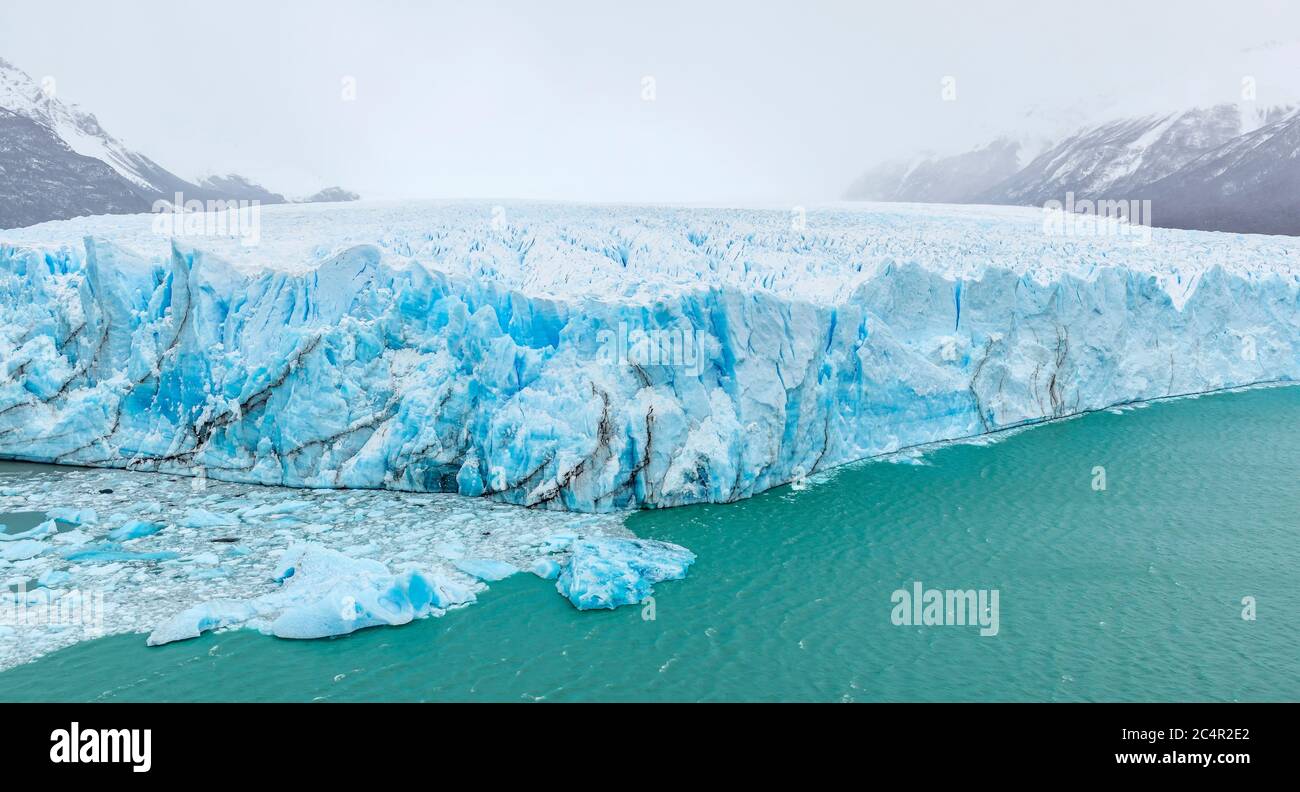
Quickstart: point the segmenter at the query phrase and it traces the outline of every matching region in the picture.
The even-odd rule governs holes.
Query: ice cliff
[[[921,443],[958,438],[1127,402],[1300,376],[1300,239],[1154,229],[1146,243],[1134,236],[1062,236],[1045,230],[1042,212],[1027,209],[904,205],[783,210],[539,205],[355,204],[262,207],[256,245],[232,236],[176,236],[149,216],[96,217],[0,232],[0,457],[202,475],[215,479],[306,487],[447,491],[531,506],[589,511],[736,500],[835,465]]]

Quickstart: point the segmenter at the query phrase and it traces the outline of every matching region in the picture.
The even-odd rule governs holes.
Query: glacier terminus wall
[[[229,237],[157,233],[149,215],[84,218],[0,233],[0,458],[157,471],[299,487],[448,491],[530,506],[588,511],[736,500],[843,463],[921,443],[960,438],[1129,402],[1300,377],[1300,239],[1154,229],[1145,237],[1048,234],[1041,213],[1030,209],[904,205],[813,208],[803,228],[787,210],[425,203],[262,207],[258,245]]]

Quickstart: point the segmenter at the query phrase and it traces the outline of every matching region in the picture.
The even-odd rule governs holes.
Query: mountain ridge
[[[263,204],[288,203],[290,199],[236,173],[191,180],[180,177],[140,152],[132,149],[106,131],[94,115],[57,98],[52,86],[41,85],[14,64],[0,58],[0,229],[87,215],[150,212],[157,201],[173,202],[178,192],[188,201],[257,201]],[[357,200],[359,195],[333,186],[304,200]]]
[[[1010,170],[1007,157],[990,158],[987,153],[1013,140],[1007,136],[959,154],[919,159],[910,165],[896,161],[869,168],[844,194],[850,200],[962,203],[1038,206],[1074,195],[1077,200],[1152,200],[1153,225],[1179,228],[1246,233],[1300,234],[1300,169],[1295,166],[1300,144],[1300,113],[1293,104],[1262,107],[1238,104],[1221,104],[1169,113],[1120,118],[1084,126],[1053,144],[1021,166]]]

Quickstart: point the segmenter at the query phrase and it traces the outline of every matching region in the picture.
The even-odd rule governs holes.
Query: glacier
[[[448,492],[545,509],[591,512],[734,501],[848,462],[937,441],[964,438],[1128,403],[1256,383],[1293,381],[1300,371],[1300,239],[1151,228],[1145,245],[1123,235],[1080,238],[1046,233],[1041,211],[1006,207],[883,205],[809,207],[794,224],[789,209],[472,203],[365,203],[262,207],[259,245],[230,236],[158,234],[150,215],[83,218],[0,232],[0,458],[149,471],[286,487]]]

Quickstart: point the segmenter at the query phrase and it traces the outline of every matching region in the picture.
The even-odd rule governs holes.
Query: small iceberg
[[[539,558],[531,566],[530,571],[535,575],[543,579],[552,580],[557,578],[561,570],[560,566],[555,560],[547,558]]]
[[[48,510],[47,516],[52,519],[74,525],[89,525],[98,522],[97,513],[92,509],[58,508]]]
[[[30,539],[22,539],[0,544],[0,560],[11,562],[25,560],[36,557],[49,549],[49,545],[41,541]]]
[[[150,646],[196,637],[204,631],[225,627],[248,626],[281,638],[308,639],[344,635],[366,627],[404,624],[474,602],[474,590],[429,572],[413,570],[394,575],[383,563],[368,559],[360,559],[311,543],[291,546],[282,556],[273,575],[282,587],[271,593],[244,601],[218,600],[201,603],[179,613],[157,626],[146,640]]]
[[[86,563],[128,561],[163,561],[178,558],[178,553],[169,551],[149,552],[137,552],[126,550],[120,545],[114,542],[106,542],[98,544],[77,546],[63,552],[63,556],[67,561],[75,563]]]
[[[108,534],[108,539],[115,542],[141,538],[153,535],[165,528],[162,524],[138,520],[132,520],[117,528],[112,530]]]
[[[499,560],[476,558],[472,559],[461,559],[454,561],[454,565],[457,569],[481,580],[491,582],[501,580],[514,574],[519,571],[517,567]]]
[[[225,527],[235,526],[239,524],[239,520],[235,516],[215,513],[201,508],[195,508],[188,511],[179,522],[180,526],[190,528]]]
[[[570,555],[562,566],[556,584],[556,589],[580,610],[603,608],[611,609],[623,605],[643,603],[653,593],[653,585],[661,581],[684,578],[688,568],[696,558],[695,554],[681,546],[661,541],[619,538],[574,540],[570,546]]]

